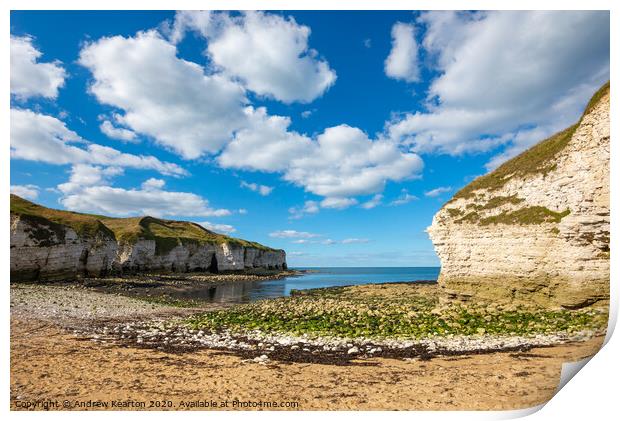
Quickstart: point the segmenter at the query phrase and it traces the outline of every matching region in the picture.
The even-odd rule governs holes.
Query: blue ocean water
[[[288,296],[293,289],[300,290],[318,288],[376,283],[427,281],[437,280],[440,268],[436,267],[325,267],[321,268],[292,268],[305,271],[304,275],[288,277],[283,279],[251,282],[233,282],[215,285],[188,294],[188,298],[200,299],[212,302],[233,302],[238,303],[249,302],[264,299]]]
[[[438,267],[332,267],[314,268],[309,267],[305,268],[294,268],[294,269],[306,271],[306,274],[300,277],[293,277],[285,279],[286,284],[292,289],[322,288],[322,287],[354,285],[373,283],[400,282],[425,281],[436,281],[438,277],[440,268]]]

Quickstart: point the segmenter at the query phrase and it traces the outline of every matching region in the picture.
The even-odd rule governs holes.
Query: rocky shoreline
[[[79,284],[88,287],[101,287],[110,289],[157,288],[160,292],[171,286],[195,286],[200,287],[206,284],[217,284],[243,282],[253,282],[269,280],[277,280],[295,276],[299,276],[303,275],[303,271],[293,270],[280,270],[276,271],[245,271],[241,273],[225,273],[213,274],[205,272],[185,273],[172,273],[168,272],[158,273],[148,273],[134,274],[122,276],[104,277],[92,277],[80,279]]]
[[[221,285],[231,285],[272,280],[276,280],[303,275],[303,271],[295,270],[276,271],[254,270],[241,273],[230,273],[212,274],[204,272],[188,273],[149,273],[119,276],[82,278],[75,281],[57,281],[44,283],[20,282],[12,284],[18,286],[37,285],[63,287],[71,289],[80,288],[100,292],[106,294],[118,294],[158,304],[173,305],[177,307],[202,307],[208,303],[200,299],[188,299],[187,297],[213,287]]]
[[[535,406],[550,399],[556,390],[562,363],[590,357],[600,348],[603,340],[602,332],[594,330],[564,334],[546,334],[527,336],[474,335],[467,337],[433,337],[416,340],[391,339],[335,338],[249,331],[201,331],[188,326],[188,319],[246,306],[203,302],[197,307],[171,306],[80,285],[34,284],[11,284],[11,409],[24,410],[23,403],[52,400],[73,402],[122,400],[171,402],[171,409],[181,408],[179,400],[234,399],[250,401],[258,399],[296,402],[302,410],[348,409],[352,410],[471,409],[515,409]],[[378,284],[357,287],[354,292],[362,296],[368,293],[394,295],[393,289]],[[403,290],[413,286],[401,284],[393,287]],[[431,293],[435,286],[421,286]]]
[[[185,308],[146,302],[119,294],[102,293],[80,286],[22,285],[11,285],[11,316],[17,318],[35,319],[53,321],[76,338],[104,344],[126,347],[152,349],[169,353],[181,354],[206,349],[239,356],[246,363],[270,364],[276,362],[294,362],[345,365],[376,357],[385,358],[426,360],[440,356],[453,356],[502,352],[525,352],[535,347],[545,347],[587,340],[604,334],[604,329],[520,336],[483,334],[470,336],[453,335],[416,339],[345,338],[303,334],[268,333],[257,330],[237,331],[226,329],[212,331],[189,328],[184,321],[191,315],[232,307],[228,304],[204,303],[199,306]]]
[[[428,360],[441,356],[477,355],[498,352],[525,352],[531,349],[584,341],[604,335],[604,331],[584,331],[572,333],[543,334],[527,337],[484,335],[473,337],[462,336],[447,338],[434,338],[419,340],[405,340],[391,339],[381,340],[350,338],[295,336],[280,334],[266,334],[260,331],[251,331],[240,334],[232,331],[208,332],[186,328],[176,323],[162,321],[158,323],[146,323],[138,322],[118,324],[112,327],[106,326],[85,330],[73,330],[73,334],[97,342],[151,349],[180,354],[205,349],[216,350],[242,357],[244,362],[264,364],[282,362],[311,363],[342,365],[351,364],[355,361],[377,358],[411,359]]]

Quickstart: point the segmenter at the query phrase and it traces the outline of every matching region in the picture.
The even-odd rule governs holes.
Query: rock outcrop
[[[196,224],[188,222],[164,220],[150,217],[132,218],[112,218],[48,209],[11,194],[10,235],[10,260],[11,280],[68,280],[83,276],[87,277],[146,271],[164,271],[187,272],[202,271],[215,272],[259,269],[276,270],[286,269],[286,256],[284,251],[266,247],[260,244],[233,238],[211,232]]]
[[[441,262],[440,284],[450,296],[461,298],[475,297],[530,302],[542,305],[576,308],[609,298],[610,260],[609,237],[610,233],[609,172],[610,150],[610,103],[609,84],[605,84],[592,99],[578,123],[542,142],[488,174],[477,179],[460,191],[436,214],[428,231]]]

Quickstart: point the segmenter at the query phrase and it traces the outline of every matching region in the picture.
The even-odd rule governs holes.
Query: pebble
[[[162,344],[173,346],[189,346],[245,350],[256,349],[256,343],[263,352],[276,350],[276,346],[285,346],[293,351],[311,352],[311,349],[329,352],[341,352],[350,355],[365,353],[372,355],[383,352],[383,349],[406,349],[415,346],[423,346],[431,353],[445,351],[465,352],[486,349],[497,350],[525,345],[534,346],[559,344],[572,340],[586,340],[600,332],[591,331],[551,334],[538,334],[527,337],[489,335],[481,331],[475,336],[439,336],[417,340],[317,337],[308,335],[296,336],[289,334],[267,333],[256,330],[240,333],[223,331],[218,333],[202,330],[191,329],[178,325],[173,321],[152,320],[147,322],[133,322],[92,328],[92,320],[134,318],[142,316],[152,317],[154,311],[160,312],[163,307],[143,303],[121,296],[102,294],[79,288],[28,286],[11,287],[11,313],[28,315],[35,311],[39,317],[50,318],[63,323],[76,335],[88,335],[95,341],[100,340],[102,334],[107,339],[121,338],[132,340],[139,344],[146,343],[163,350]],[[62,305],[72,311],[56,316],[54,312]],[[76,329],[76,320],[84,322]],[[97,314],[91,310],[97,307]]]
[[[263,354],[259,357],[256,357],[252,360],[255,362],[260,363],[264,363],[268,361],[269,359],[269,357],[268,356]]]

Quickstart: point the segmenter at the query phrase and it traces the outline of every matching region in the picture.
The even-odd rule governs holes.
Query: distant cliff
[[[174,271],[179,272],[202,271],[216,272],[252,269],[286,269],[286,256],[284,251],[270,248],[259,244],[214,233],[195,223],[159,219],[151,217],[117,218],[48,209],[11,194],[10,225],[10,260],[11,280],[65,280],[83,276],[100,276],[108,274],[144,271]]]
[[[595,94],[578,123],[543,141],[484,176],[478,178],[460,191],[436,214],[428,231],[442,264],[439,282],[450,295],[463,298],[474,296],[494,299],[529,300],[542,304],[569,307],[581,307],[609,297],[610,221],[609,185],[610,135],[610,92],[608,83]]]

